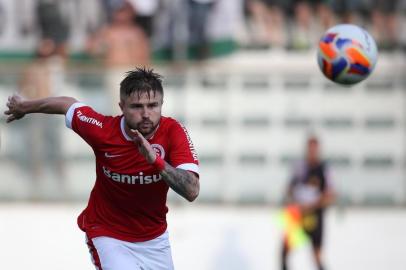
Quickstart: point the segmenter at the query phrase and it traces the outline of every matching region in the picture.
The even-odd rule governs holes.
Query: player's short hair
[[[123,99],[135,93],[139,95],[146,93],[149,95],[151,91],[155,96],[156,92],[157,92],[163,95],[162,78],[160,74],[153,72],[153,69],[148,69],[145,67],[141,68],[137,68],[133,70],[127,72],[125,77],[120,84],[120,98]]]

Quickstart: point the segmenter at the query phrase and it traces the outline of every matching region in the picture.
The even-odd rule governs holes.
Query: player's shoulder
[[[177,140],[181,138],[189,138],[188,132],[184,125],[177,120],[173,118],[169,117],[166,117],[162,116],[161,118],[159,132],[161,134],[166,134],[164,135],[169,137],[168,138],[176,139]]]
[[[161,118],[160,125],[165,129],[170,130],[179,129],[183,129],[184,127],[179,121],[173,118],[169,117],[162,116]]]

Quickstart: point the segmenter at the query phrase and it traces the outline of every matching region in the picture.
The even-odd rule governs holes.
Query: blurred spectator
[[[92,54],[102,56],[106,70],[106,85],[108,93],[108,100],[112,102],[111,113],[116,114],[121,114],[119,106],[119,85],[127,70],[131,70],[137,67],[148,66],[150,62],[150,52],[149,41],[143,30],[134,22],[134,11],[132,7],[128,2],[125,2],[112,13],[112,21],[89,38],[87,46],[87,50]]]
[[[248,38],[250,39],[250,46],[253,46],[255,48],[268,47],[267,30],[267,16],[265,4],[259,0],[244,0],[244,15],[246,22],[245,22],[247,29]]]
[[[286,198],[288,204],[298,206],[300,210],[301,222],[303,229],[309,238],[312,244],[313,254],[318,270],[324,270],[321,257],[324,221],[324,213],[326,208],[333,202],[335,197],[327,165],[321,158],[319,142],[316,137],[312,136],[307,139],[306,151],[304,159],[294,168],[293,175],[289,184]],[[291,251],[286,238],[283,243],[281,269],[288,270],[287,259],[288,253]]]
[[[216,0],[189,0],[189,36],[190,44],[192,51],[192,55],[195,55],[198,60],[202,60],[210,56],[210,46],[208,37],[207,32],[207,25],[209,16],[212,9]]]
[[[163,57],[173,60],[177,63],[179,63],[186,60],[188,56],[187,54],[188,46],[188,4],[187,0],[161,0],[160,5],[155,18],[155,32],[153,38],[155,48],[161,51]]]
[[[285,28],[286,24],[285,19],[285,7],[286,2],[282,0],[247,0],[244,1],[248,27],[254,44],[256,45],[268,47],[269,45],[277,47],[284,47],[286,44]]]
[[[101,3],[104,9],[105,15],[106,13],[107,22],[109,22],[110,23],[112,21],[114,12],[124,4],[125,0],[101,0]]]
[[[28,130],[23,133],[26,135],[26,146],[23,151],[26,152],[25,159],[30,177],[34,180],[32,189],[34,198],[43,190],[44,186],[42,181],[46,175],[44,168],[50,168],[53,172],[55,182],[60,186],[58,194],[63,194],[65,191],[65,180],[64,163],[61,148],[59,121],[56,122],[54,118],[45,118],[34,116],[27,126]],[[58,47],[52,40],[46,39],[39,43],[34,61],[26,67],[20,80],[19,85],[19,90],[22,95],[27,98],[32,99],[44,98],[55,94],[57,87],[61,88],[61,74],[63,71],[63,62],[57,52]]]
[[[135,24],[139,26],[140,28],[144,30],[145,33],[150,39],[153,33],[154,17],[158,9],[160,4],[160,0],[101,0],[102,5],[108,22],[110,23],[113,21],[114,13],[124,5],[129,3],[132,7],[133,11],[133,19],[135,20]]]
[[[372,34],[375,38],[377,42],[380,49],[389,50],[393,50],[399,46],[399,34],[398,21],[399,19],[397,14],[398,0],[372,0],[372,12],[371,16],[372,22]]]
[[[55,52],[62,57],[66,58],[67,54],[67,42],[69,35],[69,25],[67,19],[63,16],[62,9],[62,0],[38,0],[36,9],[39,28],[41,35],[41,40],[51,40],[55,45]]]
[[[4,8],[2,4],[0,4],[0,35],[2,35],[4,31],[4,26],[6,23],[6,18]]]
[[[159,7],[159,0],[147,0],[149,1],[141,0],[129,0],[129,3],[131,3],[135,11],[135,21],[144,31],[149,38],[151,38],[153,33],[154,17]]]
[[[361,0],[332,0],[332,5],[333,9],[337,16],[340,23],[348,23],[353,24],[362,25],[361,20],[361,12],[365,10],[366,6],[365,5],[365,1]]]
[[[291,13],[294,18],[293,30],[292,28],[291,31],[289,48],[296,49],[310,49],[314,43],[325,30],[334,24],[334,18],[332,10],[328,0],[292,0]]]
[[[405,29],[406,27],[406,2],[405,0],[401,0],[403,1],[400,1],[399,6],[398,17],[399,15],[398,25],[399,29]],[[398,32],[400,46],[403,51],[406,52],[406,31],[402,31]]]

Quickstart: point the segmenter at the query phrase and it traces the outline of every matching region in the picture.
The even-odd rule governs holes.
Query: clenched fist
[[[21,96],[17,94],[13,94],[13,95],[8,97],[8,101],[7,104],[8,110],[5,111],[4,114],[8,115],[7,119],[7,123],[20,119],[24,117],[25,113],[23,110],[23,104],[24,100]]]

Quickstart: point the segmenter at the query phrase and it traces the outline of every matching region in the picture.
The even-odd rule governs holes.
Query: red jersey
[[[167,193],[169,188],[157,170],[153,168],[139,152],[137,147],[124,130],[125,125],[123,116],[105,116],[96,112],[92,108],[81,103],[75,103],[69,109],[66,115],[66,125],[82,137],[93,149],[96,159],[96,181],[90,195],[88,205],[78,218],[78,225],[91,238],[99,236],[107,236],[130,242],[135,242],[151,240],[165,232],[167,226],[166,215],[168,209],[166,205]],[[173,118],[161,117],[159,125],[152,138],[147,140],[159,155],[173,167],[187,170],[198,174],[198,160],[193,145],[185,128]]]

